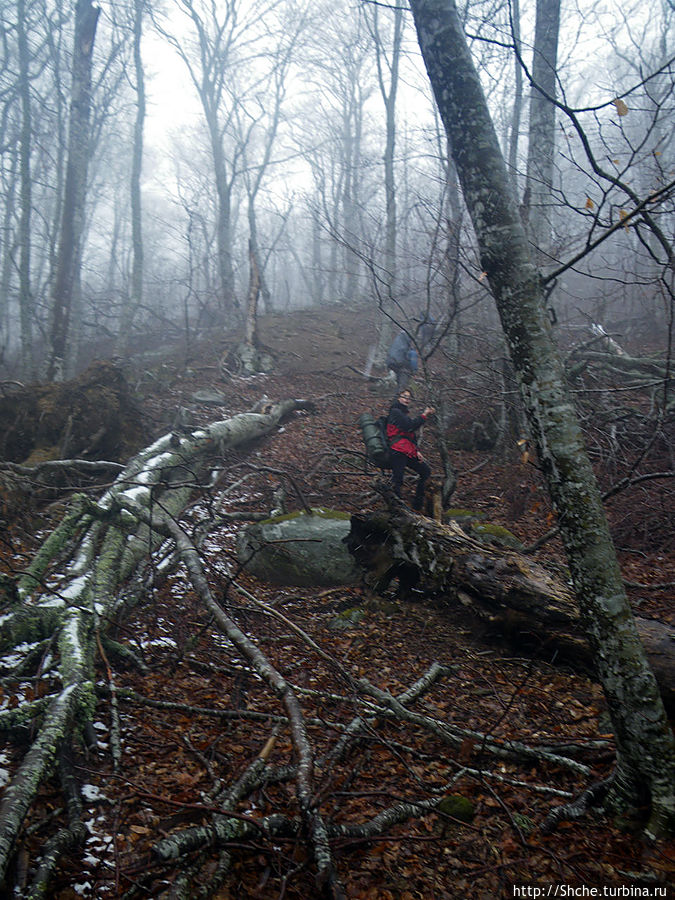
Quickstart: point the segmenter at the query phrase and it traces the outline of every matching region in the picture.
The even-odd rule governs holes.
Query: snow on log
[[[26,705],[26,719],[40,727],[13,780],[6,786],[0,806],[0,889],[24,820],[46,775],[58,762],[62,751],[75,733],[89,725],[94,708],[93,675],[97,636],[123,607],[121,588],[147,558],[150,550],[168,539],[152,528],[153,513],[161,504],[162,516],[177,517],[195,490],[214,481],[222,467],[225,451],[251,443],[273,431],[287,414],[312,405],[300,400],[285,400],[260,412],[243,413],[186,434],[171,433],[163,436],[133,458],[97,503],[77,494],[62,521],[47,538],[20,579],[4,592],[11,600],[0,616],[0,670],[7,674],[20,671],[24,676],[33,653],[37,667],[44,654],[32,652],[48,640],[58,647],[58,658],[41,674],[57,686],[53,694]],[[0,708],[0,731],[8,733],[22,723],[22,704],[16,709]],[[146,515],[137,518],[128,507],[141,508]]]

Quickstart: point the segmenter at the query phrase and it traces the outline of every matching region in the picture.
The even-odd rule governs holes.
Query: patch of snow
[[[87,580],[86,576],[80,575],[71,582],[65,587],[60,590],[61,597],[66,600],[70,600],[79,597],[86,586]]]
[[[144,641],[141,645],[145,648],[150,647],[166,647],[177,648],[177,643],[172,639],[167,637],[158,638]]]
[[[146,487],[134,486],[121,493],[121,496],[125,497],[132,501],[141,503],[143,498],[148,495],[148,488]]]
[[[1,788],[8,784],[11,778],[9,771],[5,766],[9,764],[10,761],[8,756],[4,751],[0,751],[0,788]]]
[[[65,601],[59,596],[54,595],[50,595],[49,597],[41,599],[39,606],[42,607],[65,607]]]
[[[105,795],[101,791],[98,786],[86,783],[82,785],[81,790],[82,797],[89,802],[93,802],[107,799]],[[96,724],[100,725],[103,723],[98,723]]]
[[[70,641],[73,653],[80,662],[84,659],[83,649],[80,641],[79,632],[79,625],[78,618],[71,614],[63,629],[62,634],[66,639]]]

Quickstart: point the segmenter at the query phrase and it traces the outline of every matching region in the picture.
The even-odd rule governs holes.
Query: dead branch
[[[142,521],[123,509],[125,499],[139,509],[161,508],[170,517],[185,507],[195,484],[199,484],[227,449],[253,442],[273,430],[288,413],[306,406],[305,401],[287,400],[273,406],[266,414],[245,413],[182,436],[165,435],[134,458],[96,504],[81,496],[75,498],[60,525],[48,537],[16,585],[14,602],[0,621],[0,652],[7,653],[20,644],[50,637],[59,647],[59,661],[49,673],[61,686],[38,707],[30,707],[29,714],[41,713],[37,735],[13,778],[5,789],[0,808],[0,884],[5,875],[23,823],[39,789],[74,730],[88,726],[94,707],[94,690],[91,676],[96,648],[95,635],[123,609],[123,587],[163,539]]]

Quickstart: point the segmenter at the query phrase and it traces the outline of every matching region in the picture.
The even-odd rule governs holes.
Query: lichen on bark
[[[75,497],[60,525],[45,540],[19,583],[18,598],[0,621],[0,647],[5,653],[20,643],[50,639],[58,649],[58,662],[49,670],[50,684],[61,682],[55,692],[36,703],[29,703],[3,718],[0,727],[6,734],[30,719],[40,723],[37,734],[14,777],[5,789],[0,810],[0,885],[4,877],[25,818],[45,777],[51,770],[60,751],[79,736],[91,720],[95,707],[94,673],[98,631],[106,628],[123,602],[123,589],[128,579],[167,536],[154,530],[153,513],[161,501],[162,516],[178,516],[192,493],[210,479],[215,458],[229,447],[246,444],[273,430],[284,415],[307,404],[289,399],[273,406],[268,414],[242,414],[184,436],[165,435],[135,457],[96,504],[84,497]],[[128,505],[144,512],[141,518],[124,509],[126,497]]]
[[[477,239],[481,261],[494,296],[520,386],[532,434],[551,498],[555,506],[581,612],[596,656],[597,673],[606,695],[618,746],[617,762],[620,776],[610,790],[617,792],[617,785],[631,785],[632,804],[638,795],[645,798],[651,810],[646,830],[649,836],[675,832],[675,743],[657,687],[631,616],[599,491],[565,383],[564,372],[547,317],[541,279],[529,256],[527,239],[477,70],[474,65],[454,0],[410,0],[420,48],[439,109]]]

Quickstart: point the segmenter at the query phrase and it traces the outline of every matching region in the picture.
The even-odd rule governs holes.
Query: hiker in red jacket
[[[424,460],[417,447],[417,432],[427,418],[435,412],[434,408],[426,407],[421,415],[412,418],[409,413],[409,406],[412,400],[411,392],[407,389],[403,389],[389,411],[387,422],[387,434],[391,447],[392,487],[396,495],[400,497],[405,467],[409,468],[419,474],[414,500],[412,505],[415,510],[421,510],[424,496],[425,484],[431,473],[430,467]]]

